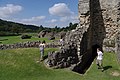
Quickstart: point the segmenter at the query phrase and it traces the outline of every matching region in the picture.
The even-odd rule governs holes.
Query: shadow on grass
[[[0,41],[5,41],[9,39],[7,39],[0,39]]]
[[[48,55],[45,55],[43,58],[43,60],[47,59],[48,57]]]
[[[113,67],[111,66],[107,66],[103,67],[105,69],[103,70],[107,70]]]

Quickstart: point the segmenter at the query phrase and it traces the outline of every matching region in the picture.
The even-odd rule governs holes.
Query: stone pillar
[[[115,44],[116,48],[116,51],[115,51],[117,55],[117,57],[120,63],[120,31],[117,35],[116,40],[116,46]]]
[[[117,6],[117,20],[119,27],[119,31],[120,29],[120,1],[118,1]]]
[[[118,12],[117,10],[117,16],[118,28],[118,33],[116,37],[115,46],[115,51],[117,55],[118,60],[120,63],[120,1],[118,0],[117,7]]]

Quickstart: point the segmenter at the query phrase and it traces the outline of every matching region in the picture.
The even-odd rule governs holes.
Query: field
[[[120,64],[117,63],[116,57],[114,53],[104,53],[104,58],[103,62],[105,71],[103,72],[97,69],[97,67],[94,61],[88,71],[83,75],[73,72],[67,69],[51,69],[46,67],[43,62],[37,63],[38,60],[40,55],[39,50],[38,48],[27,48],[25,49],[19,49],[5,50],[1,50],[0,53],[0,80],[120,80]],[[45,54],[46,56],[49,51],[54,51],[58,49],[47,48],[46,50],[45,48]]]
[[[0,37],[0,44],[12,44],[21,42],[34,41],[41,41],[45,40],[46,42],[50,42],[52,41],[47,38],[39,38],[35,35],[37,34],[29,34],[33,36],[32,37],[31,39],[21,39],[21,36],[4,36]]]

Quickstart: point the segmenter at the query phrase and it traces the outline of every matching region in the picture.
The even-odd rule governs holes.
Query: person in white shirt
[[[97,48],[97,58],[96,63],[98,67],[98,69],[101,69],[103,73],[103,71],[104,71],[102,63],[103,56],[103,52],[99,49],[101,48]]]
[[[63,46],[63,39],[61,37],[60,41],[60,45]]]
[[[43,59],[44,54],[45,42],[43,40],[42,44],[41,42],[39,46],[40,50],[40,56],[41,54],[40,58],[40,61],[44,60]]]

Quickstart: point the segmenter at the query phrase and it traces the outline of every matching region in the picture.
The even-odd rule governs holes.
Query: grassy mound
[[[106,71],[102,72],[101,71],[97,69],[97,67],[95,63],[95,60],[87,72],[83,75],[81,75],[77,73],[71,71],[67,69],[50,69],[46,68],[43,62],[39,63],[36,62],[38,61],[40,56],[39,49],[37,48],[28,48],[26,49],[21,49],[5,50],[1,50],[0,53],[0,80],[119,80],[120,78],[120,64],[117,63],[116,57],[114,53],[104,53],[104,58],[103,62],[105,70]],[[49,49],[45,49],[45,55],[47,55],[47,52],[52,51],[54,51],[58,49],[54,49],[48,48]]]

